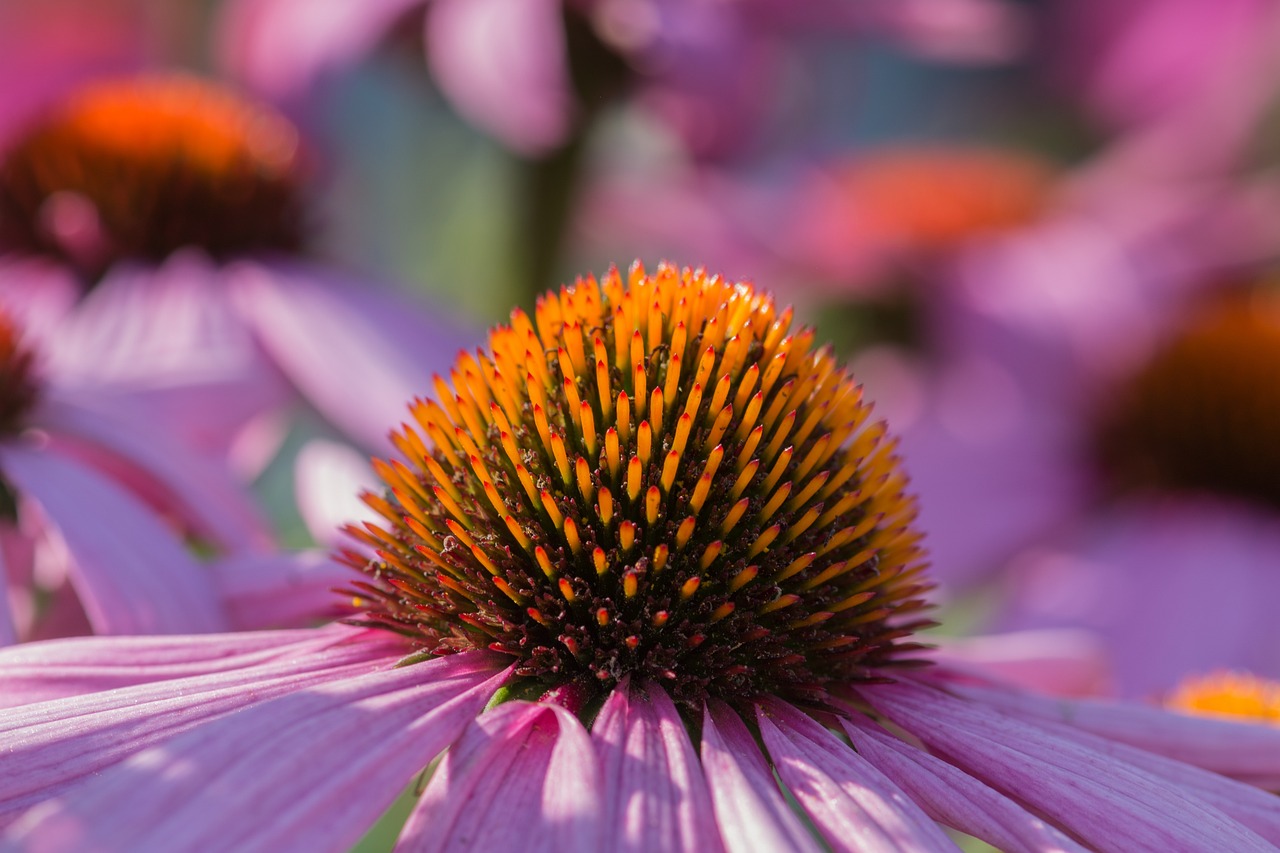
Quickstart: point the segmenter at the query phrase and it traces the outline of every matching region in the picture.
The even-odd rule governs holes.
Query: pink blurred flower
[[[451,322],[394,293],[310,260],[300,251],[306,237],[305,184],[310,175],[296,130],[280,116],[208,83],[184,76],[145,76],[94,83],[48,113],[11,146],[0,175],[0,227],[7,252],[0,267],[4,302],[23,312],[31,302],[44,317],[57,316],[59,370],[86,383],[105,382],[134,389],[132,402],[203,450],[225,453],[233,447],[247,471],[265,462],[278,435],[266,421],[298,394],[346,433],[370,448],[385,449],[385,428],[463,339]]]
[[[886,34],[929,56],[954,61],[1002,61],[1017,53],[1027,41],[1022,20],[1012,5],[995,0],[925,0],[849,3],[827,0],[802,4],[763,0],[728,3],[704,0],[383,0],[349,8],[288,0],[239,0],[230,6],[222,30],[222,60],[234,75],[276,98],[289,99],[310,87],[323,74],[363,56],[405,19],[424,14],[428,63],[438,84],[464,116],[522,155],[537,156],[565,144],[584,112],[597,109],[604,98],[630,88],[638,101],[673,127],[695,154],[714,156],[743,149],[787,96],[780,83],[797,34]]]

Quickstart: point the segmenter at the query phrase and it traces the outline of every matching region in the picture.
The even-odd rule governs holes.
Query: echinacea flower
[[[364,616],[356,625],[215,637],[64,640],[0,653],[10,707],[0,725],[7,772],[0,780],[0,811],[9,848],[344,850],[442,750],[400,840],[405,849],[954,850],[940,823],[1009,850],[1271,850],[1280,840],[1280,801],[1229,776],[1271,786],[1280,781],[1280,731],[1122,706],[1041,700],[919,659],[916,639],[927,590],[912,503],[882,424],[872,424],[853,378],[766,296],[748,285],[664,267],[578,282],[491,332],[489,348],[461,358],[436,399],[412,404],[413,424],[396,435],[406,461],[378,464],[388,490],[367,500],[384,517],[357,532],[377,556],[350,556],[365,578],[353,585]]]
[[[385,449],[385,430],[406,398],[457,343],[448,321],[430,318],[409,300],[304,258],[310,223],[305,206],[310,171],[297,130],[282,116],[209,82],[179,74],[155,74],[94,82],[48,110],[6,149],[0,169],[0,284],[5,302],[20,307],[54,289],[83,293],[69,310],[59,334],[77,342],[114,341],[116,357],[103,364],[92,346],[63,353],[64,368],[90,380],[132,385],[150,401],[148,412],[206,450],[225,450],[246,423],[290,400],[290,385],[330,421],[367,447]],[[340,389],[357,381],[363,390],[358,403]]]
[[[334,565],[315,556],[272,555],[270,530],[251,499],[237,488],[228,472],[182,447],[146,419],[125,417],[130,394],[106,384],[91,388],[65,381],[52,351],[59,339],[31,340],[14,318],[0,310],[0,488],[5,496],[0,518],[0,578],[6,579],[7,595],[0,603],[0,644],[26,638],[88,632],[126,634],[214,631],[302,622],[335,612],[315,595],[334,583]],[[194,542],[216,558],[203,565],[186,542]],[[292,602],[271,597],[284,591],[297,596]]]

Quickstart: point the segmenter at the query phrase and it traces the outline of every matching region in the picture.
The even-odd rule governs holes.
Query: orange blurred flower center
[[[1189,714],[1245,718],[1249,720],[1280,724],[1280,683],[1240,672],[1221,671],[1184,679],[1165,703],[1166,707]]]
[[[50,112],[9,149],[0,168],[0,237],[6,248],[54,254],[91,274],[120,258],[162,259],[174,250],[193,245],[216,257],[251,251],[297,248],[302,234],[298,196],[300,169],[297,132],[284,118],[212,84],[186,75],[137,77],[93,84]]]

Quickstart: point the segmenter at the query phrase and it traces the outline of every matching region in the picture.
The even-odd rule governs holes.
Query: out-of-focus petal
[[[237,631],[298,626],[303,626],[350,612],[351,608],[334,590],[347,584],[357,576],[350,567],[336,562],[323,552],[310,551],[263,555],[244,555],[215,559],[209,567],[232,629]]]
[[[267,701],[186,731],[171,740],[140,753],[28,812],[9,832],[10,843],[48,850],[77,850],[89,843],[111,849],[207,850],[212,848],[346,850],[361,836],[416,772],[452,741],[498,687],[501,677],[493,655],[462,654],[407,667],[337,679]]]
[[[379,481],[366,456],[344,444],[318,439],[310,442],[301,449],[295,461],[295,499],[300,513],[313,539],[325,547],[355,547],[355,542],[342,534],[342,525],[377,519],[377,514],[358,498],[362,491],[377,488]]]
[[[649,685],[637,689],[624,682],[614,689],[593,724],[591,735],[599,755],[603,780],[603,825],[618,833],[616,847],[627,850],[665,850],[716,851],[722,849],[710,798],[693,746],[674,704],[660,687]]]
[[[370,449],[389,451],[388,430],[408,418],[407,405],[414,397],[430,392],[432,375],[450,368],[458,350],[472,342],[456,324],[440,315],[430,315],[406,298],[316,267],[306,267],[281,262],[269,264],[243,263],[231,268],[236,304],[276,363],[314,407],[329,420]]]
[[[41,350],[50,346],[59,325],[80,296],[80,287],[68,269],[47,259],[8,255],[0,258],[0,307],[17,322],[27,340]]]
[[[716,817],[726,849],[735,853],[763,850],[819,851],[820,847],[782,797],[769,767],[746,726],[733,710],[723,703],[713,700],[705,711],[701,751],[703,769],[710,789]]]
[[[1185,674],[1237,667],[1268,677],[1280,677],[1280,621],[1274,618],[1273,603],[1280,598],[1280,525],[1273,516],[1244,506],[1174,499],[1117,506],[1052,549],[1030,550],[1014,561],[1005,572],[1007,596],[1000,628],[1079,627],[1095,632],[1104,639],[1112,655],[1116,688],[1121,696],[1147,698],[1173,688]],[[1213,626],[1203,630],[1189,630],[1187,626]]]
[[[465,117],[523,155],[536,155],[559,146],[569,134],[574,108],[565,41],[561,0],[436,0],[428,7],[426,34],[428,59],[432,72],[440,87]]]
[[[391,666],[404,652],[405,645],[390,638],[355,639],[363,633],[348,628],[345,633],[316,631],[314,639],[292,642],[283,635],[281,649],[289,654],[244,667],[203,675],[165,680],[23,705],[6,711],[0,723],[0,746],[12,771],[0,776],[0,825],[9,823],[30,805],[50,797],[149,746],[206,721],[286,693],[314,685],[369,673],[371,668]],[[31,679],[38,692],[38,675]]]
[[[85,467],[30,446],[9,444],[0,451],[0,468],[26,499],[39,503],[72,557],[72,579],[97,633],[186,633],[222,630],[226,620],[212,582],[205,570],[193,560],[181,542],[152,513],[115,485]]]
[[[235,553],[267,549],[273,540],[269,525],[246,491],[234,482],[225,468],[208,458],[171,441],[163,425],[127,420],[117,405],[97,406],[101,399],[82,394],[50,396],[33,417],[41,428],[67,452],[101,470],[167,515],[177,516],[197,534],[211,538],[221,549]]]
[[[1170,786],[1167,781],[1080,743],[1000,713],[978,703],[958,699],[936,690],[901,683],[863,687],[860,692],[881,713],[961,768],[1009,796],[1027,804],[1088,845],[1103,849],[1200,849],[1267,850],[1272,848],[1259,836],[1192,795],[1190,791]]]
[[[858,714],[840,723],[858,752],[902,789],[934,820],[977,838],[1009,853],[1077,853],[1085,849],[1014,802],[973,777],[922,750],[908,745],[884,732]]]
[[[359,3],[317,2],[313,0],[232,0],[222,12],[217,48],[222,67],[248,85],[276,99],[289,99],[304,93],[326,72],[355,62],[371,51],[397,22],[415,8],[425,5],[425,0],[363,0]]]
[[[835,851],[892,852],[907,849],[919,851],[954,851],[956,847],[938,826],[882,773],[820,725],[783,702],[772,701],[757,707],[757,719],[765,746],[783,783]]]
[[[1116,742],[1266,788],[1280,788],[1280,727],[1252,724],[1222,718],[1193,716],[1137,704],[1091,700],[1063,700],[1010,691],[957,684],[953,689],[960,694],[972,696],[1001,710],[1024,718],[1062,723],[1112,742]]]
[[[936,638],[936,648],[929,653],[933,659],[945,665],[948,673],[969,673],[982,680],[994,679],[1026,689],[1057,696],[1086,696],[1107,694],[1110,681],[1109,651],[1099,637],[1087,631],[1066,629],[1046,629],[956,638]]]
[[[578,719],[560,706],[507,702],[477,718],[445,756],[406,826],[399,849],[407,851],[468,851],[475,850],[576,851],[590,853],[613,846],[602,842],[600,774],[591,741]]]

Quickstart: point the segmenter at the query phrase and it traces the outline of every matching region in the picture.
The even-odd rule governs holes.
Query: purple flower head
[[[0,778],[0,816],[9,846],[54,849],[222,848],[345,850],[441,752],[400,839],[405,849],[951,850],[946,825],[1007,850],[1272,849],[1280,840],[1280,804],[1260,787],[1280,785],[1280,730],[1105,703],[1045,699],[994,684],[979,668],[927,662],[914,638],[928,586],[892,443],[870,415],[850,375],[753,286],[666,267],[578,281],[491,333],[490,349],[464,356],[435,401],[414,401],[412,426],[397,434],[404,461],[377,466],[388,490],[367,500],[383,517],[358,531],[375,556],[352,556],[360,624],[299,631],[184,638],[100,638],[33,644],[0,654],[9,710],[0,722],[0,746],[12,771]]]
[[[307,260],[307,183],[313,173],[297,130],[282,116],[214,84],[185,75],[154,74],[95,82],[48,109],[10,144],[0,170],[0,238],[6,303],[19,304],[47,299],[41,292],[76,282],[81,292],[65,310],[65,336],[85,343],[79,353],[67,346],[66,365],[88,381],[126,382],[146,389],[149,415],[164,422],[200,450],[222,454],[234,446],[243,461],[264,462],[275,434],[262,425],[298,392],[332,422],[369,448],[386,449],[385,430],[407,395],[460,338],[446,319],[429,317],[410,301]],[[104,341],[116,341],[110,361],[100,361]],[[358,375],[362,391],[358,399],[345,391]]]

